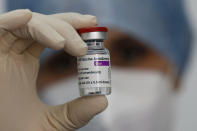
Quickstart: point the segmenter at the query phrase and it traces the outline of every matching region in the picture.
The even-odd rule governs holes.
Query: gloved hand
[[[68,13],[52,15],[44,15],[32,12],[28,10],[19,10],[0,15],[0,105],[0,130],[3,131],[67,131],[74,130],[83,126],[95,115],[104,110],[108,104],[105,96],[82,97],[63,105],[55,106],[50,106],[43,104],[37,96],[36,85],[36,81],[39,68],[39,57],[45,47],[56,49],[63,49],[72,55],[77,56],[84,55],[88,48],[78,35],[74,28],[78,28],[90,26],[95,26],[97,23],[95,16],[86,15],[82,15],[74,13]]]

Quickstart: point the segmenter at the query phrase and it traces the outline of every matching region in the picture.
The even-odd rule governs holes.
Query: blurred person
[[[174,108],[177,90],[181,81],[189,56],[191,41],[191,34],[183,8],[183,1],[177,0],[152,0],[148,1],[142,0],[126,0],[122,1],[114,0],[85,0],[81,1],[73,0],[72,1],[66,0],[58,2],[54,0],[29,1],[19,0],[15,2],[10,0],[8,5],[9,9],[22,8],[30,8],[33,10],[44,13],[56,13],[64,11],[68,11],[79,12],[85,14],[93,14],[97,16],[100,25],[110,26],[107,42],[105,41],[106,47],[110,50],[112,66],[112,94],[108,96],[109,102],[109,106],[106,111],[91,121],[87,126],[80,129],[82,131],[92,130],[97,131],[118,131],[122,130],[137,131],[169,131],[173,129]],[[51,50],[46,50],[41,57],[41,67],[38,84],[41,89],[40,96],[45,103],[52,105],[60,104],[73,99],[79,96],[76,74],[76,59],[63,51],[53,53]]]
[[[84,15],[76,13],[64,13],[52,15],[46,15],[33,12],[27,9],[22,9],[0,14],[0,81],[1,85],[0,92],[0,101],[1,105],[0,114],[0,130],[5,131],[59,131],[70,131],[75,130],[85,125],[91,119],[106,108],[107,104],[107,100],[105,96],[97,96],[81,97],[67,103],[56,106],[50,106],[42,103],[37,94],[36,83],[40,64],[39,62],[40,56],[46,47],[56,50],[63,50],[74,56],[81,56],[86,54],[87,50],[87,45],[82,40],[75,29],[93,26],[97,25],[97,20],[95,16],[89,15]]]

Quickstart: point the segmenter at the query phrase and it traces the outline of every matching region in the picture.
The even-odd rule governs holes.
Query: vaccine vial
[[[109,30],[105,27],[92,27],[88,28],[82,28],[78,30],[78,32],[83,40],[84,40],[88,47],[88,51],[86,55],[77,58],[78,74],[78,82],[80,93],[81,96],[100,95],[107,95],[111,94],[111,72],[110,57],[109,52],[104,46],[104,41],[107,37],[107,30]]]

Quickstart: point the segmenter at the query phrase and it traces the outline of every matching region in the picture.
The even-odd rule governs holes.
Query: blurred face
[[[105,47],[109,49],[111,57],[112,71],[112,94],[108,96],[109,104],[107,110],[95,119],[97,127],[90,128],[95,124],[89,124],[90,126],[86,126],[84,130],[102,129],[108,131],[132,130],[135,131],[169,131],[171,126],[172,109],[174,93],[173,89],[174,89],[176,81],[175,74],[175,69],[171,63],[157,52],[146,46],[147,44],[135,39],[130,36],[115,29],[109,29],[108,38],[105,42]],[[67,101],[69,101],[79,96],[77,85],[77,71],[76,58],[69,55],[62,51],[52,56],[42,64],[39,76],[38,84],[40,88],[45,88],[40,94],[42,100],[46,103],[52,105],[61,104]]]

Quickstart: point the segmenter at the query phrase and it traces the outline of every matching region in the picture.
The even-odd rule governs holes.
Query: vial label
[[[106,88],[111,87],[111,73],[110,60],[110,56],[107,54],[94,54],[92,55],[87,55],[80,57],[77,58],[78,68],[78,73],[79,87],[82,88],[91,88],[89,87],[95,88],[99,87],[100,88]]]

